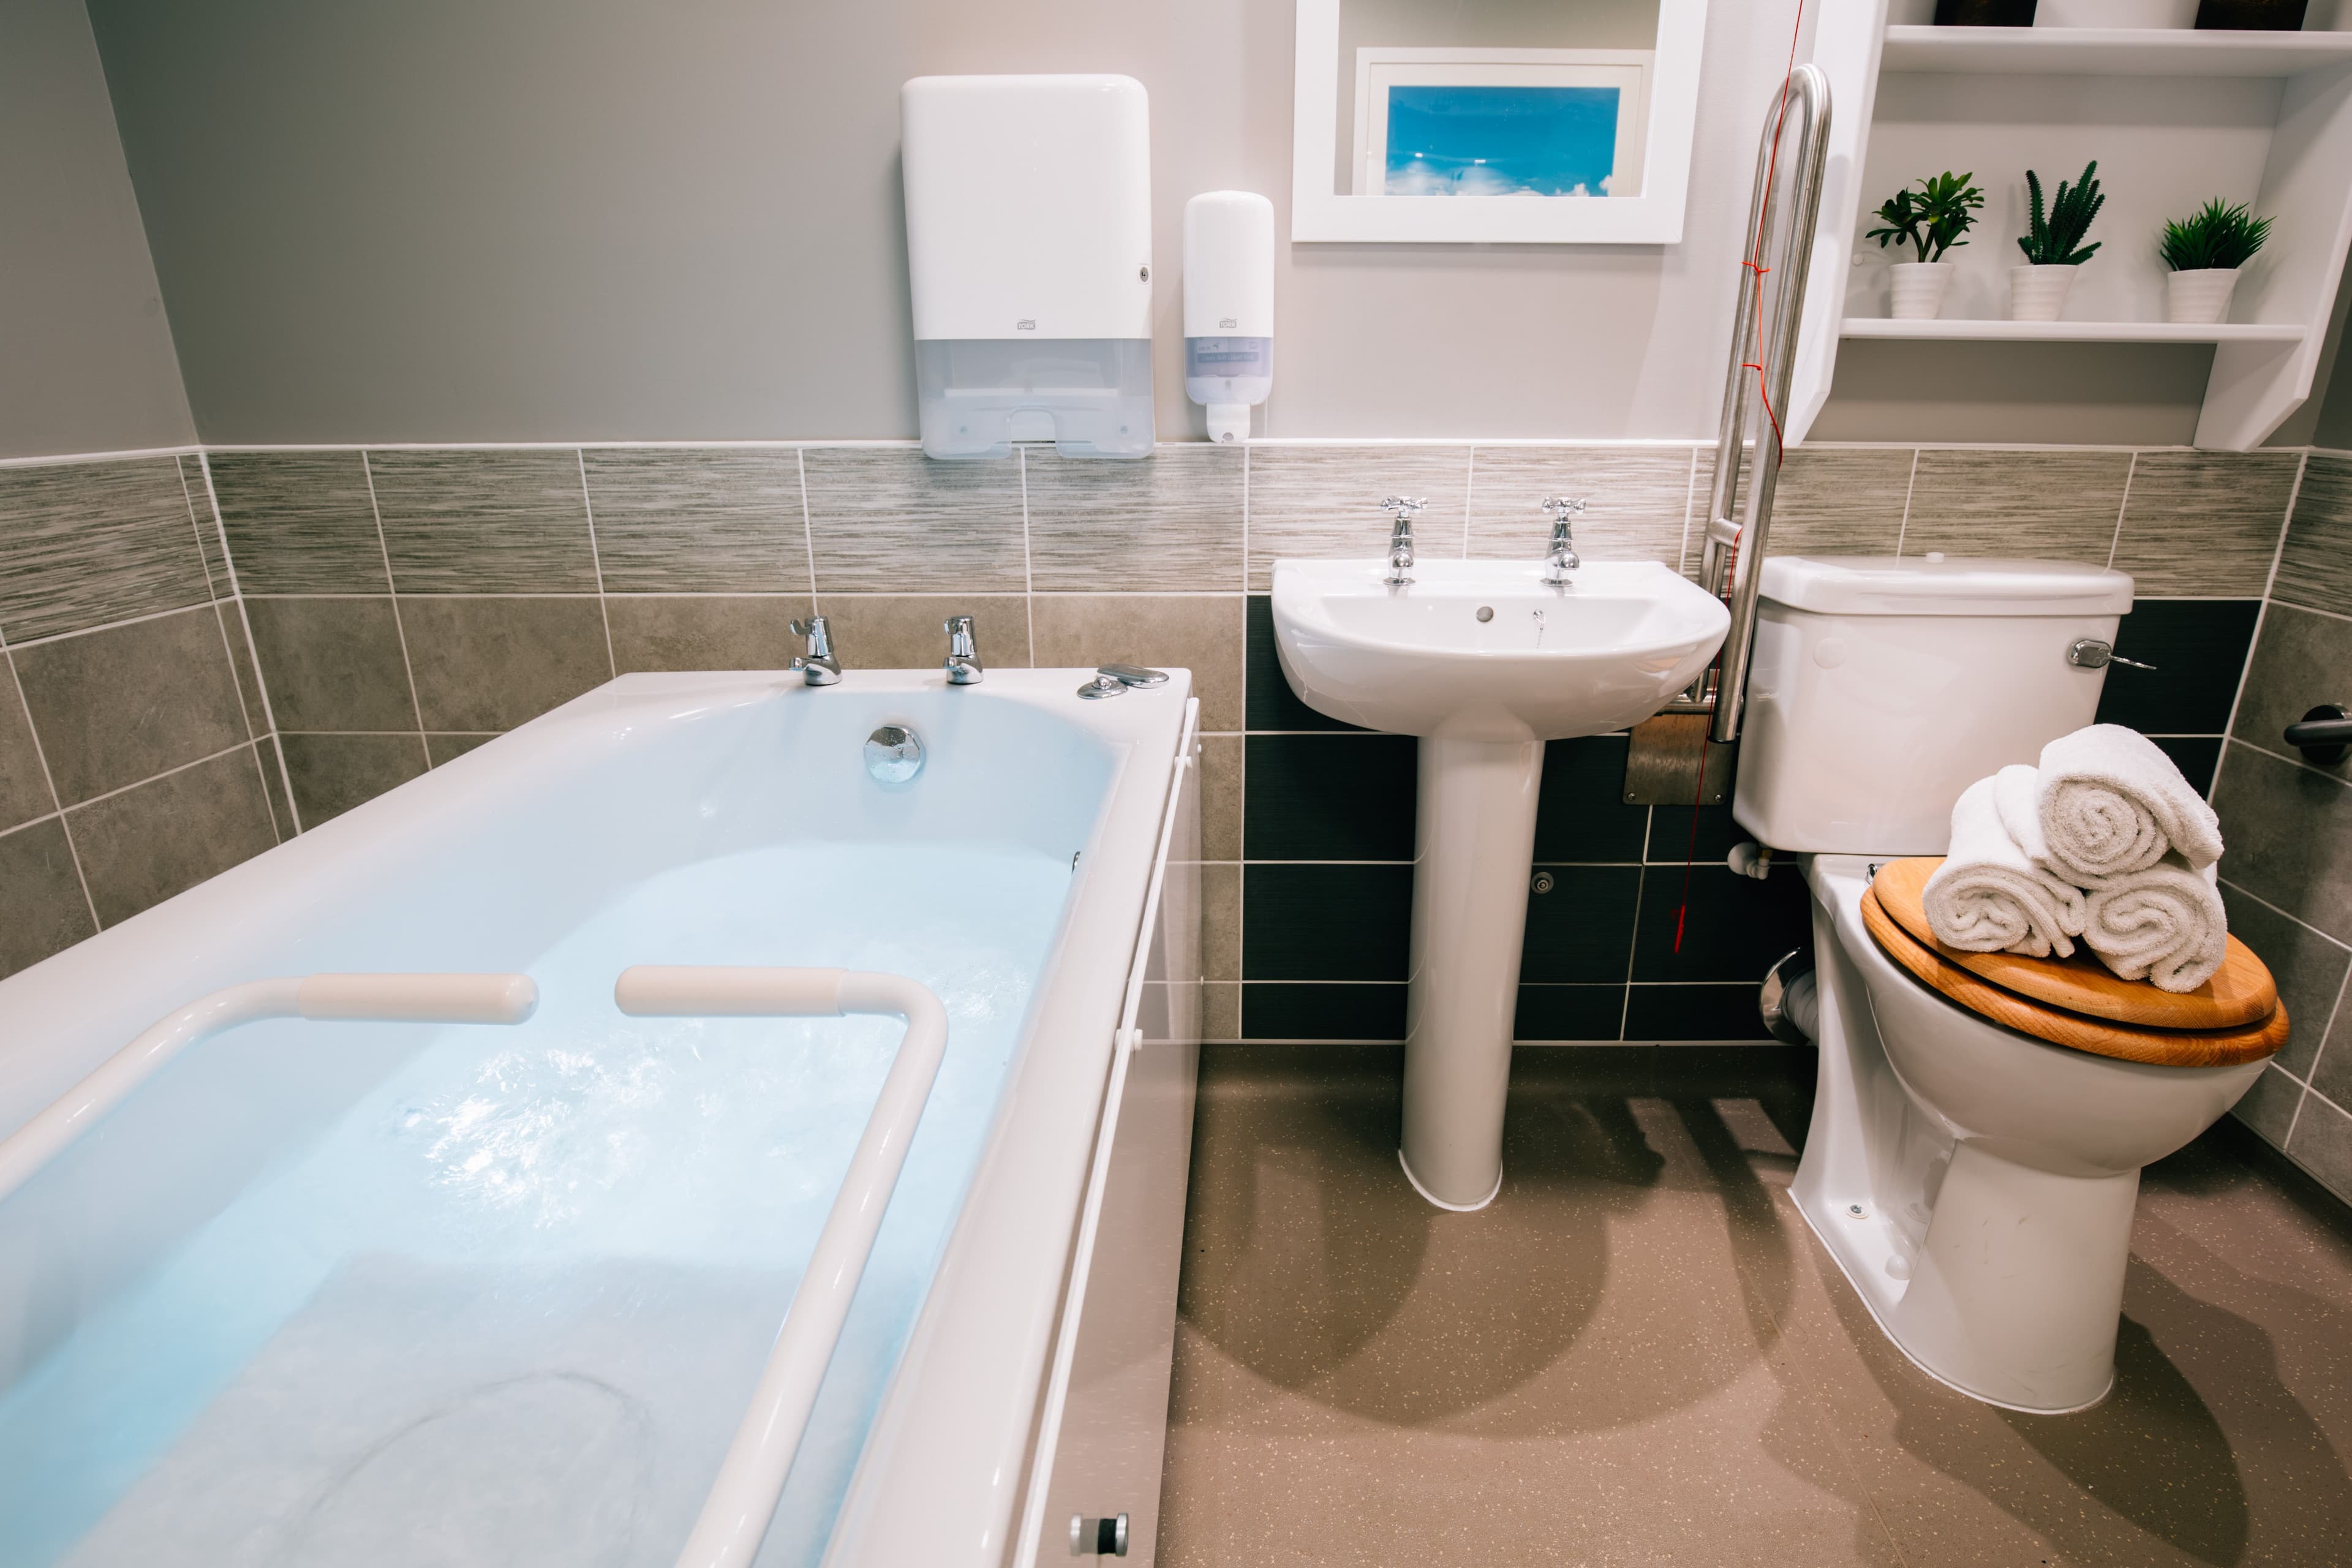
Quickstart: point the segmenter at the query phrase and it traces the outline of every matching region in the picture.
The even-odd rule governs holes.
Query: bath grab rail
[[[1760,577],[1783,444],[1779,421],[1786,408],[1825,171],[1831,110],[1828,79],[1816,66],[1796,65],[1766,116],[1743,247],[1743,269],[1735,317],[1723,412],[1711,483],[1700,583],[1730,604],[1731,618],[1717,668],[1697,681],[1675,709],[1712,711],[1711,738],[1719,743],[1738,740],[1758,614]],[[1743,523],[1731,522],[1751,402],[1761,396],[1766,403]],[[1768,230],[1779,145],[1791,120],[1801,134],[1789,203]],[[1768,353],[1749,361],[1748,349],[1765,345],[1758,331],[1764,274],[1780,275]],[[1766,265],[1774,238],[1780,241],[1779,262]]]
[[[0,1143],[0,1200],[8,1196],[192,1043],[249,1022],[290,1016],[322,1021],[518,1024],[530,1016],[538,1001],[537,986],[528,976],[511,973],[321,973],[253,981],[224,988],[191,1002],[154,1024]]]
[[[677,1568],[742,1568],[753,1560],[776,1508],[944,1054],[948,1033],[945,1009],[926,985],[899,975],[823,968],[634,966],[614,984],[614,1001],[624,1014],[641,1016],[830,1016],[857,1014],[898,1016],[908,1025],[751,1400],[677,1562]]]

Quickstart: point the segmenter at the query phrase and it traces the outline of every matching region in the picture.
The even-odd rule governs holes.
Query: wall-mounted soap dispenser
[[[1188,397],[1207,406],[1208,435],[1216,442],[1245,441],[1250,432],[1250,406],[1265,402],[1270,392],[1272,374],[1275,216],[1272,203],[1262,195],[1237,190],[1195,195],[1185,205],[1183,231],[1185,384]]]
[[[1139,81],[1113,75],[918,77],[902,87],[902,154],[920,426],[924,451],[936,459],[1006,457],[1016,440],[1052,439],[1065,457],[1147,458],[1154,438],[1150,356],[1150,230],[1148,100]]]

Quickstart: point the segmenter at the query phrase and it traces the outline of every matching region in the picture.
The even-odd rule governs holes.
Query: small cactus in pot
[[[2029,190],[2029,233],[2017,240],[2027,264],[2011,268],[2011,320],[2052,321],[2058,320],[2079,268],[2100,248],[2100,242],[2083,243],[2092,222],[2105,200],[2095,176],[2096,163],[2094,159],[2073,185],[2062,180],[2046,204],[2037,172],[2028,170],[2026,179]]]

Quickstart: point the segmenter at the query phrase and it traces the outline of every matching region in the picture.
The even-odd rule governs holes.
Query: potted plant
[[[2212,324],[2225,317],[2241,267],[2263,247],[2273,220],[2252,216],[2245,205],[2226,205],[2216,197],[2185,220],[2167,222],[2158,246],[2167,270],[2167,321],[2183,324]]]
[[[1968,243],[1964,237],[1983,201],[1982,192],[1969,183],[1973,174],[1956,174],[1949,172],[1919,181],[1917,190],[1901,189],[1876,210],[1886,226],[1867,232],[1885,249],[1890,243],[1899,251],[1907,243],[1916,251],[1916,260],[1896,262],[1891,268],[1894,318],[1900,320],[1932,320],[1938,315],[1951,279],[1952,264],[1941,258],[1949,248]]]
[[[2028,170],[2030,233],[2018,240],[2027,263],[2011,268],[2011,320],[2050,322],[2058,320],[2079,268],[2101,247],[2095,242],[2086,246],[2081,243],[2104,201],[2095,175],[2096,161],[2088,163],[2075,185],[2061,181],[2045,211],[2043,193],[2036,173]]]

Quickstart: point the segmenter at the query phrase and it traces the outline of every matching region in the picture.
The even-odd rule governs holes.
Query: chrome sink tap
[[[1415,562],[1412,518],[1427,505],[1426,498],[1414,499],[1392,496],[1381,502],[1382,509],[1393,514],[1389,552],[1389,572],[1382,581],[1391,586],[1408,585],[1414,580],[1410,572]]]
[[[1541,581],[1548,584],[1563,587],[1570,585],[1570,573],[1581,565],[1572,537],[1571,518],[1582,513],[1588,504],[1585,498],[1555,497],[1544,498],[1540,509],[1552,520],[1552,531]]]
[[[806,685],[816,687],[838,684],[842,678],[841,666],[831,646],[826,617],[813,615],[805,620],[794,619],[790,624],[792,631],[806,639],[806,653],[793,659],[790,668],[803,674]]]
[[[966,614],[947,618],[944,626],[949,637],[949,648],[943,663],[949,685],[961,686],[978,684],[985,679],[984,668],[977,653],[973,618]]]

